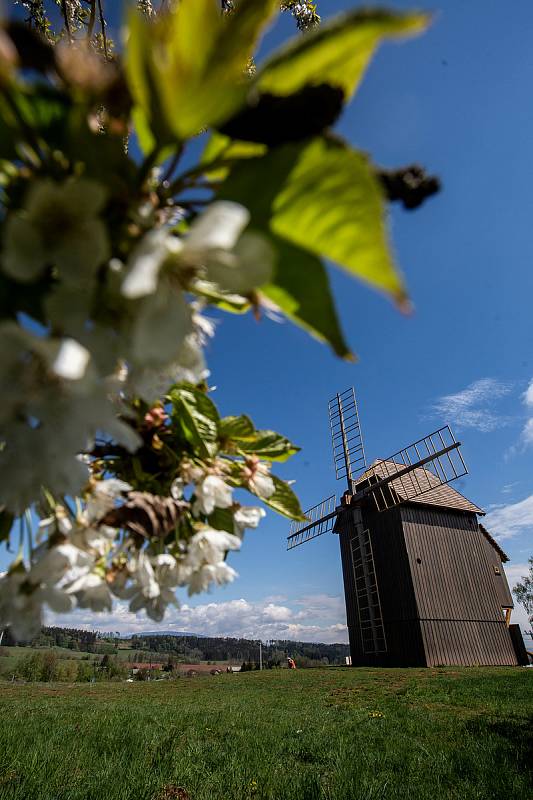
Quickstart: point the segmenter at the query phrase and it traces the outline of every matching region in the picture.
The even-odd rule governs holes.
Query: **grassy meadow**
[[[179,679],[171,682],[74,684],[0,684],[0,800],[246,800],[364,800],[438,800],[448,798],[456,800],[531,800],[533,796],[533,669],[487,669],[386,670],[327,668],[295,671],[282,670]]]

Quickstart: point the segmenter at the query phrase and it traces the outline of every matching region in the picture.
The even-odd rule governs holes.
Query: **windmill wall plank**
[[[498,589],[488,549],[494,550],[479,528],[475,515],[443,510],[433,510],[402,505],[401,510],[405,540],[426,656],[428,665],[447,664],[470,665],[474,664],[497,665],[515,665],[516,659],[502,613],[503,583]],[[495,554],[500,566],[499,555]]]
[[[514,605],[511,593],[499,553],[494,548],[486,537],[482,537],[487,559],[492,569],[492,578],[501,608],[512,608]]]
[[[353,665],[396,666],[475,665],[513,665],[517,663],[509,632],[503,619],[502,604],[510,599],[507,583],[497,582],[493,566],[494,555],[501,568],[500,556],[480,529],[475,513],[412,504],[399,506],[380,513],[369,503],[361,508],[363,525],[370,533],[384,629],[387,645],[387,653],[369,654],[363,651],[351,555],[351,541],[356,531],[350,512],[340,516],[338,525],[345,590],[347,619]]]
[[[509,633],[504,621],[498,622],[431,620],[422,620],[420,624],[426,649],[428,666],[452,665],[473,666],[479,665],[492,666],[513,666],[517,664],[517,660]]]
[[[500,602],[494,581],[494,572],[487,556],[486,540],[479,530],[475,515],[422,509],[404,506],[402,512],[405,540],[419,615],[421,619],[479,620],[499,622],[503,619]]]

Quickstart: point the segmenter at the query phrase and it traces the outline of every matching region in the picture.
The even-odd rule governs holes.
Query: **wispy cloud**
[[[491,511],[486,517],[483,523],[495,538],[499,540],[507,539],[515,537],[529,530],[533,531],[533,494],[520,501],[499,507]]]
[[[516,487],[520,484],[520,481],[516,481],[511,483],[507,484],[502,487],[501,492],[503,494],[511,494]]]
[[[311,598],[299,598],[288,605],[274,602],[270,599],[254,602],[250,602],[243,598],[229,601],[204,603],[193,607],[185,604],[179,609],[169,609],[164,620],[159,627],[163,630],[187,631],[206,635],[258,639],[286,639],[330,643],[347,641],[344,606],[341,596],[318,595]],[[132,614],[125,603],[119,603],[111,614],[94,614],[89,611],[78,610],[71,614],[48,614],[47,624],[134,633],[157,629],[157,625],[142,613]]]
[[[432,409],[432,416],[437,416],[449,422],[458,428],[472,428],[486,433],[507,425],[510,421],[509,417],[499,414],[495,408],[497,401],[510,393],[512,389],[511,385],[492,378],[483,378],[472,383],[464,389],[454,394],[445,395],[437,400]]]
[[[525,406],[529,415],[529,416],[524,425],[521,434],[521,443],[524,448],[533,445],[533,379],[532,379],[522,397]]]
[[[517,582],[521,581],[522,577],[528,574],[529,570],[529,564],[525,563],[517,563],[515,564],[509,564],[505,565],[505,571],[510,588],[513,589]],[[519,605],[515,599],[515,607],[512,613],[512,622],[519,624],[522,630],[530,630],[530,626],[527,614],[523,606]],[[529,648],[532,640],[526,641]]]

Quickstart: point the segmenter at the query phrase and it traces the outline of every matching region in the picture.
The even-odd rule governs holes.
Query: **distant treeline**
[[[157,654],[158,660],[167,663],[198,663],[202,661],[231,661],[237,664],[247,663],[253,665],[259,662],[259,642],[254,640],[222,637],[200,637],[192,635],[164,635],[138,634],[131,637],[132,660],[142,662],[150,660],[150,654]],[[102,655],[118,653],[119,634],[114,635],[71,628],[43,627],[38,635],[28,642],[16,642],[8,630],[4,632],[2,645],[6,646],[59,647],[77,651]],[[299,666],[307,666],[344,664],[349,651],[348,645],[298,642],[287,640],[272,640],[262,645],[263,666],[270,667],[285,665],[288,656],[295,658]]]
[[[57,646],[83,652],[99,652],[99,645],[103,639],[97,632],[71,628],[51,627],[42,627],[40,633],[28,642],[16,641],[8,629],[4,631],[4,635],[2,639],[2,645],[7,646],[13,646],[52,647]]]
[[[221,661],[230,660],[240,663],[259,662],[259,643],[255,640],[231,638],[161,635],[157,636],[140,634],[132,636],[131,645],[134,650],[147,650],[164,655],[174,655],[192,662],[199,661]],[[349,651],[348,645],[341,644],[308,643],[285,640],[272,640],[262,645],[263,662],[265,666],[280,666],[290,656],[300,661],[301,666],[310,661],[325,664],[344,664]]]

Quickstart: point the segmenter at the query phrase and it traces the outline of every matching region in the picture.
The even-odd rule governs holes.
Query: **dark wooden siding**
[[[426,650],[428,666],[451,665],[474,666],[513,666],[517,664],[516,656],[508,629],[504,621],[498,622],[443,620],[422,620],[420,624]]]
[[[349,514],[345,514],[343,522],[339,525],[341,554],[352,665],[401,666],[425,666],[426,662],[409,565],[404,540],[400,511],[397,507],[381,513],[366,507],[363,511],[363,524],[370,532],[383,621],[387,646],[387,654],[369,655],[364,653],[362,647],[352,566],[350,544],[355,530]]]
[[[500,605],[493,579],[493,570],[488,561],[485,548],[485,540],[478,527],[475,515],[416,508],[404,506],[402,512],[405,540],[415,593],[418,612],[421,619],[469,620],[499,621],[503,619]]]
[[[510,608],[514,606],[513,600],[501,560],[500,556],[487,538],[483,537],[485,551],[487,559],[491,567],[492,573],[492,577],[499,603],[502,608]]]
[[[509,634],[502,616],[502,607],[494,580],[494,572],[485,547],[486,539],[479,530],[476,515],[451,511],[401,506],[401,513],[407,553],[428,666],[440,664],[484,664],[489,665],[517,664]]]

